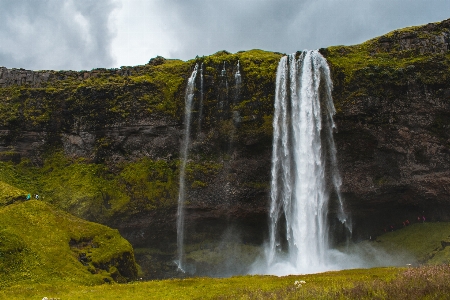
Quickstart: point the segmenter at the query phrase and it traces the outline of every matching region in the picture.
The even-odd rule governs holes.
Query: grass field
[[[446,299],[450,293],[450,266],[445,265],[427,266],[415,268],[381,268],[348,270],[307,275],[301,275],[281,277],[267,276],[242,276],[222,279],[214,278],[203,278],[179,279],[143,282],[136,282],[125,284],[108,284],[93,286],[84,286],[65,284],[16,285],[0,291],[0,299],[40,299],[44,297],[60,299]]]
[[[103,270],[97,268],[101,265],[97,260],[105,261],[124,251],[132,251],[129,244],[120,238],[118,232],[101,225],[81,220],[42,202],[34,200],[8,205],[0,209],[0,299],[92,299],[447,299],[450,294],[450,249],[449,245],[450,223],[418,223],[377,237],[376,241],[364,241],[346,250],[362,253],[364,248],[367,256],[377,252],[378,259],[402,257],[396,263],[401,267],[392,267],[346,270],[304,275],[294,275],[282,277],[270,276],[239,276],[228,278],[195,278],[146,281],[134,281],[120,284],[113,281],[115,267],[112,265]],[[84,240],[80,237],[90,237],[96,246],[85,249],[91,258],[89,265],[83,266],[77,259],[80,249],[68,247],[71,240]],[[110,278],[109,283],[105,283],[104,278]],[[413,266],[406,266],[409,261]]]

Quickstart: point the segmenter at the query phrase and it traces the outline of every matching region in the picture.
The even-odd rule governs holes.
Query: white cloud
[[[171,12],[166,10],[162,1],[128,0],[122,1],[120,9],[113,12],[113,19],[115,20],[118,31],[117,35],[112,45],[112,53],[116,60],[116,66],[146,64],[149,59],[158,55],[169,57],[180,47],[178,42],[176,33],[177,27],[171,23],[176,17]]]

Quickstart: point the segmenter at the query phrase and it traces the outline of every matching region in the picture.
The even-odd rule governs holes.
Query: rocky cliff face
[[[450,20],[439,23],[400,30],[351,48],[332,47],[324,51],[328,58],[334,73],[335,90],[333,94],[340,112],[335,116],[339,131],[336,136],[340,166],[343,177],[343,190],[355,220],[355,232],[363,237],[372,234],[380,233],[391,226],[398,227],[406,220],[416,220],[419,215],[435,221],[449,220],[448,210],[450,202],[450,159],[450,136],[449,131],[450,117],[449,54]],[[345,60],[354,55],[363,56],[366,61],[354,60],[355,65],[349,65]]]
[[[263,242],[267,229],[267,209],[270,175],[271,143],[275,72],[281,54],[254,50],[232,54],[224,52],[186,62],[156,58],[144,66],[114,70],[94,70],[90,72],[67,72],[11,70],[1,68],[0,75],[0,156],[4,170],[14,170],[0,176],[0,180],[30,192],[37,190],[45,199],[77,215],[115,227],[136,247],[159,249],[151,254],[135,254],[147,268],[149,278],[175,275],[171,265],[176,245],[176,211],[179,146],[183,135],[184,88],[195,63],[204,63],[204,101],[201,106],[200,77],[197,77],[189,163],[187,167],[188,197],[186,216],[187,243],[193,247],[206,247],[204,243],[231,234],[240,237],[233,240],[248,245],[258,245]],[[334,85],[333,97],[338,112],[335,119],[338,129],[335,135],[340,170],[343,180],[342,191],[353,219],[355,240],[383,232],[390,225],[400,226],[407,219],[413,221],[420,215],[434,221],[450,219],[450,55],[449,48],[450,25],[448,21],[400,30],[355,46],[338,46],[320,50],[330,64]],[[237,90],[234,76],[239,59],[243,85]],[[340,232],[332,208],[329,218]]]

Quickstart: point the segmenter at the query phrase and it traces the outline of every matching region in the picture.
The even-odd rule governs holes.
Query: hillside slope
[[[91,285],[114,281],[123,282],[137,278],[137,267],[131,245],[121,237],[117,230],[111,229],[105,226],[82,220],[59,210],[41,201],[30,200],[25,202],[13,204],[0,209],[0,287],[10,286],[15,284],[69,282],[78,284]]]

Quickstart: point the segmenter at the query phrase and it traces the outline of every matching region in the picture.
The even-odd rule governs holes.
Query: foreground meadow
[[[282,277],[268,276],[239,276],[228,278],[196,278],[125,282],[135,279],[134,272],[139,272],[133,258],[133,250],[127,241],[122,239],[117,231],[98,224],[81,220],[40,201],[30,201],[15,203],[0,209],[0,299],[101,299],[449,299],[450,291],[450,223],[443,222],[429,223],[416,223],[396,231],[386,233],[371,241],[363,241],[353,246],[368,261],[379,259],[398,258],[395,267],[356,269],[305,275],[294,275]],[[351,254],[353,248],[347,247]]]
[[[265,276],[241,276],[229,278],[200,278],[180,279],[140,282],[134,282],[126,284],[108,284],[93,286],[87,286],[73,285],[63,282],[52,284],[23,284],[10,287],[0,291],[0,299],[40,299],[44,298],[63,299],[446,299],[450,293],[450,265],[440,265],[404,268],[382,268],[336,271],[317,274],[288,276],[283,277]]]

